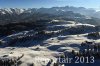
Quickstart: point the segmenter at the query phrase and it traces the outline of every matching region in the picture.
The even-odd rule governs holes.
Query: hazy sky
[[[68,6],[66,5],[73,6],[82,7],[91,8],[95,8],[99,9],[100,7],[100,0],[0,0],[0,8],[17,8],[15,7],[20,8],[32,8],[36,7],[37,8],[42,7],[46,7],[59,6]]]

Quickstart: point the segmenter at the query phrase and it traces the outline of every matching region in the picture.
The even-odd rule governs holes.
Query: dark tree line
[[[47,20],[36,20],[38,21],[33,22],[35,21],[29,22],[21,22],[11,23],[3,25],[0,25],[0,35],[10,35],[10,34],[22,31],[27,30],[32,30],[41,31],[45,29],[46,27],[46,23],[49,21]]]

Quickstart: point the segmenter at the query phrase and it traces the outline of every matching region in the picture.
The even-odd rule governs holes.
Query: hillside
[[[15,63],[16,62],[18,62],[19,65],[17,66],[56,66],[57,62],[60,66],[68,66],[66,65],[73,66],[78,66],[83,65],[87,66],[89,65],[94,66],[95,64],[99,64],[99,61],[100,59],[97,59],[98,57],[100,58],[100,56],[95,55],[95,54],[100,52],[98,47],[98,51],[94,48],[92,47],[96,45],[97,46],[100,42],[100,27],[95,25],[87,24],[83,24],[78,22],[67,20],[60,19],[58,20],[54,19],[52,20],[44,22],[46,23],[44,28],[40,30],[31,28],[23,30],[23,29],[19,31],[15,30],[15,32],[9,34],[5,34],[5,35],[0,37],[0,56],[4,58],[11,58],[15,57]],[[95,63],[85,64],[81,63],[77,64],[73,63],[69,64],[63,63],[61,64],[56,61],[59,59],[57,58],[66,56],[73,57],[74,54],[75,56],[75,53],[79,53],[78,56],[84,54],[83,51],[85,51],[89,55],[93,53],[94,53],[95,59]],[[35,22],[37,28],[41,28],[44,24],[45,23],[41,24],[41,27],[39,27],[40,25],[40,21],[37,22],[39,22],[38,25]],[[12,28],[16,25],[22,25],[24,24],[20,24],[20,23],[14,25],[13,23],[10,24],[13,24],[7,27]],[[19,58],[22,54],[22,58],[18,61],[16,59],[17,58]],[[5,27],[6,29],[7,25],[3,25],[3,29]],[[87,47],[88,45],[88,43],[90,43],[89,46],[91,47]],[[33,23],[32,21],[33,25],[31,26],[34,26],[34,21]],[[28,23],[27,23],[25,24],[30,24]],[[29,25],[25,26],[27,27]],[[14,29],[9,29],[12,30]],[[91,50],[94,49],[93,51]],[[88,50],[89,48],[89,52]]]

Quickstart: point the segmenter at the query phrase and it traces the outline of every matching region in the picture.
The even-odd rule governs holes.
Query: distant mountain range
[[[30,8],[26,9],[14,8],[6,8],[0,9],[0,23],[4,23],[8,22],[6,23],[13,22],[24,21],[33,20],[41,18],[55,18],[59,17],[60,18],[66,18],[64,19],[69,18],[76,20],[77,18],[80,22],[82,20],[80,20],[81,18],[84,22],[84,19],[86,22],[86,19],[93,19],[93,21],[95,17],[96,22],[99,21],[100,16],[100,12],[99,11],[97,12],[93,9],[89,9],[82,7],[76,7],[70,6],[66,6],[64,7],[59,7],[45,8]]]
[[[95,17],[100,18],[100,11],[96,12],[94,9],[90,8],[89,9],[82,7],[76,7],[70,6],[66,6],[64,7],[59,7],[45,8],[30,8],[26,9],[12,8],[6,8],[0,9],[0,15],[3,14],[1,15],[6,14],[16,14],[29,13],[39,12],[43,13],[54,14],[57,12],[62,12],[73,11],[75,13],[79,13],[86,16]]]

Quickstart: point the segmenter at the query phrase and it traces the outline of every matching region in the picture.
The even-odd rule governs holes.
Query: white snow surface
[[[87,40],[87,41],[91,41],[94,39],[90,39],[85,36],[89,33],[84,33],[86,34],[71,35],[63,35],[65,36],[61,35],[56,37],[52,37],[42,42],[46,44],[42,46],[38,45],[29,47],[12,47],[0,48],[0,56],[4,55],[15,56],[21,56],[19,55],[24,54],[24,56],[21,60],[23,63],[19,66],[30,66],[28,65],[34,63],[35,66],[46,66],[50,59],[53,59],[53,63],[57,61],[57,57],[58,57],[60,53],[62,53],[66,51],[67,52],[71,52],[72,50],[79,51],[80,49],[79,47],[81,43]],[[64,24],[64,26],[71,26],[80,25],[84,25],[88,26],[95,27],[94,25],[86,24],[80,24],[82,23],[74,24],[71,22],[73,21],[67,21],[72,23],[73,24]],[[16,36],[24,34],[26,35],[29,31],[23,31],[25,32],[16,33],[18,34],[9,35],[8,37]],[[97,42],[95,43],[100,43],[100,39],[98,39],[93,41]],[[54,20],[52,21],[59,22],[59,20],[58,20]],[[38,46],[39,48],[38,50],[36,49]],[[9,54],[12,52],[13,52],[13,54]],[[53,66],[52,64],[49,66]]]

